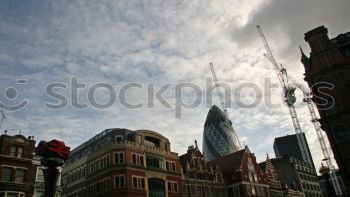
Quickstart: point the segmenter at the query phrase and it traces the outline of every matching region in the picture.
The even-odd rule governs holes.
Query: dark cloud
[[[265,34],[272,43],[278,43],[286,40],[274,40],[277,38],[281,39],[281,34],[291,41],[285,48],[279,48],[279,56],[282,57],[287,58],[291,56],[295,56],[296,51],[299,44],[305,47],[308,52],[308,47],[304,40],[304,33],[312,29],[322,25],[327,27],[331,38],[341,33],[350,31],[350,1],[346,0],[335,0],[331,1],[327,0],[270,0],[270,1],[261,6],[250,15],[250,19],[246,25],[240,28],[236,27],[231,30],[232,39],[241,47],[250,46],[254,45],[259,38],[256,28],[257,24],[261,25]],[[279,44],[283,45],[286,43],[281,43]]]

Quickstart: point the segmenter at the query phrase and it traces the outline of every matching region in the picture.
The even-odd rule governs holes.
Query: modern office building
[[[302,154],[298,141],[296,134],[292,134],[294,135],[289,135],[275,138],[273,147],[274,149],[275,154],[277,158],[282,156],[285,155],[304,161],[302,155]],[[313,168],[315,168],[314,165],[310,150],[308,144],[307,140],[305,136],[305,133],[302,133],[302,137],[303,137],[306,143],[307,151],[311,158]]]
[[[350,32],[344,33],[337,36],[329,40],[328,31],[324,26],[320,26],[306,33],[305,34],[305,41],[309,44],[311,51],[309,58],[303,52],[301,60],[305,69],[305,80],[312,89],[313,99],[317,106],[321,118],[320,121],[322,129],[326,132],[328,138],[340,171],[349,193],[350,189],[350,122],[350,84],[349,80],[350,72]]]
[[[211,166],[217,166],[222,171],[227,190],[227,196],[232,197],[237,197],[260,196],[269,196],[269,186],[266,175],[260,168],[256,161],[254,154],[250,152],[249,148],[247,146],[243,149],[235,152],[228,155],[223,156],[215,160],[208,162]]]
[[[180,160],[182,167],[182,196],[185,197],[197,196],[200,197],[226,197],[226,190],[221,170],[217,167],[218,166],[214,167],[206,163],[203,156],[198,147],[196,142],[195,146],[189,146],[186,154],[180,155]]]
[[[285,155],[278,158],[270,159],[271,162],[276,171],[279,178],[282,184],[282,191],[290,193],[295,193],[295,191],[300,191],[305,194],[305,197],[322,197],[322,193],[318,182],[316,170],[307,162],[291,157]],[[287,191],[291,189],[293,191]]]
[[[41,166],[40,157],[35,155],[35,141],[33,136],[30,136],[27,138],[20,134],[11,136],[6,133],[0,136],[0,197],[43,197],[44,193],[44,186],[43,171],[42,173],[43,166]],[[59,185],[60,181],[59,177],[56,196],[60,196],[61,189]]]
[[[210,161],[237,151],[240,149],[240,143],[236,133],[232,126],[232,122],[229,120],[221,109],[214,104],[209,111],[204,125],[203,140],[203,151],[204,157],[206,161]]]
[[[127,129],[107,129],[76,148],[72,152],[65,164],[62,174],[62,181],[63,187],[62,196],[67,197],[97,197],[101,196],[116,197],[181,197],[181,169],[178,154],[171,151],[169,140],[160,134],[153,131],[145,130],[132,131]]]

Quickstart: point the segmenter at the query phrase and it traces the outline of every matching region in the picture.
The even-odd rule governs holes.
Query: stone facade
[[[195,146],[189,146],[186,154],[180,155],[180,161],[182,165],[182,196],[185,197],[195,196],[206,197],[226,197],[226,190],[221,170],[217,167],[214,167],[206,163],[203,156],[198,148],[197,141]]]
[[[320,26],[306,33],[305,34],[305,40],[311,48],[311,52],[309,58],[302,52],[302,62],[305,68],[305,80],[312,89],[314,95],[313,99],[316,104],[321,117],[320,121],[322,128],[326,133],[344,181],[347,187],[348,193],[350,189],[349,185],[350,181],[350,102],[350,83],[349,79],[350,73],[350,32],[339,35],[331,40],[327,35],[328,31],[324,26]],[[322,86],[326,88],[316,90]]]
[[[178,154],[171,152],[169,140],[163,136],[153,131],[143,130],[132,131],[127,129],[108,129],[73,150],[64,167],[62,175],[63,191],[62,196],[67,197],[103,196],[134,197],[181,197],[181,169]]]

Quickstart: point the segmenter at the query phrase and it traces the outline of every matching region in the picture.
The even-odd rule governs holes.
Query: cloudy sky
[[[219,81],[232,91],[226,91],[228,110],[234,127],[243,145],[247,144],[256,155],[258,161],[264,161],[267,152],[273,157],[273,138],[294,133],[287,107],[283,105],[279,83],[271,65],[262,55],[265,51],[256,29],[257,24],[261,25],[278,60],[286,66],[290,74],[302,84],[304,71],[300,61],[299,44],[309,53],[308,45],[304,40],[304,33],[318,26],[325,25],[329,31],[329,37],[333,38],[339,34],[350,31],[350,1],[346,0],[200,0],[117,0],[78,0],[70,1],[38,0],[34,1],[2,0],[0,4],[0,96],[1,106],[7,106],[5,113],[10,134],[17,134],[21,128],[24,136],[33,135],[39,140],[61,139],[71,147],[75,147],[107,128],[149,129],[160,133],[170,139],[173,151],[183,154],[196,138],[201,147],[204,120],[211,104],[220,104],[216,93],[212,87],[209,63],[213,61]],[[297,108],[303,129],[306,133],[316,166],[320,165],[322,154],[306,108],[299,99]],[[74,95],[74,79],[82,85]],[[18,110],[10,110],[27,101],[24,107]],[[104,106],[115,98],[115,102],[109,106]],[[46,89],[52,88],[51,96]],[[164,100],[157,98],[157,92]]]

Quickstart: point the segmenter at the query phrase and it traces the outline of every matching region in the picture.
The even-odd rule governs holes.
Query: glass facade
[[[234,130],[231,122],[220,108],[214,105],[209,111],[207,117],[204,128],[203,139],[203,151],[204,157],[206,161],[210,161],[222,156],[227,155],[236,151],[240,150],[240,143],[238,139],[237,135]]]

